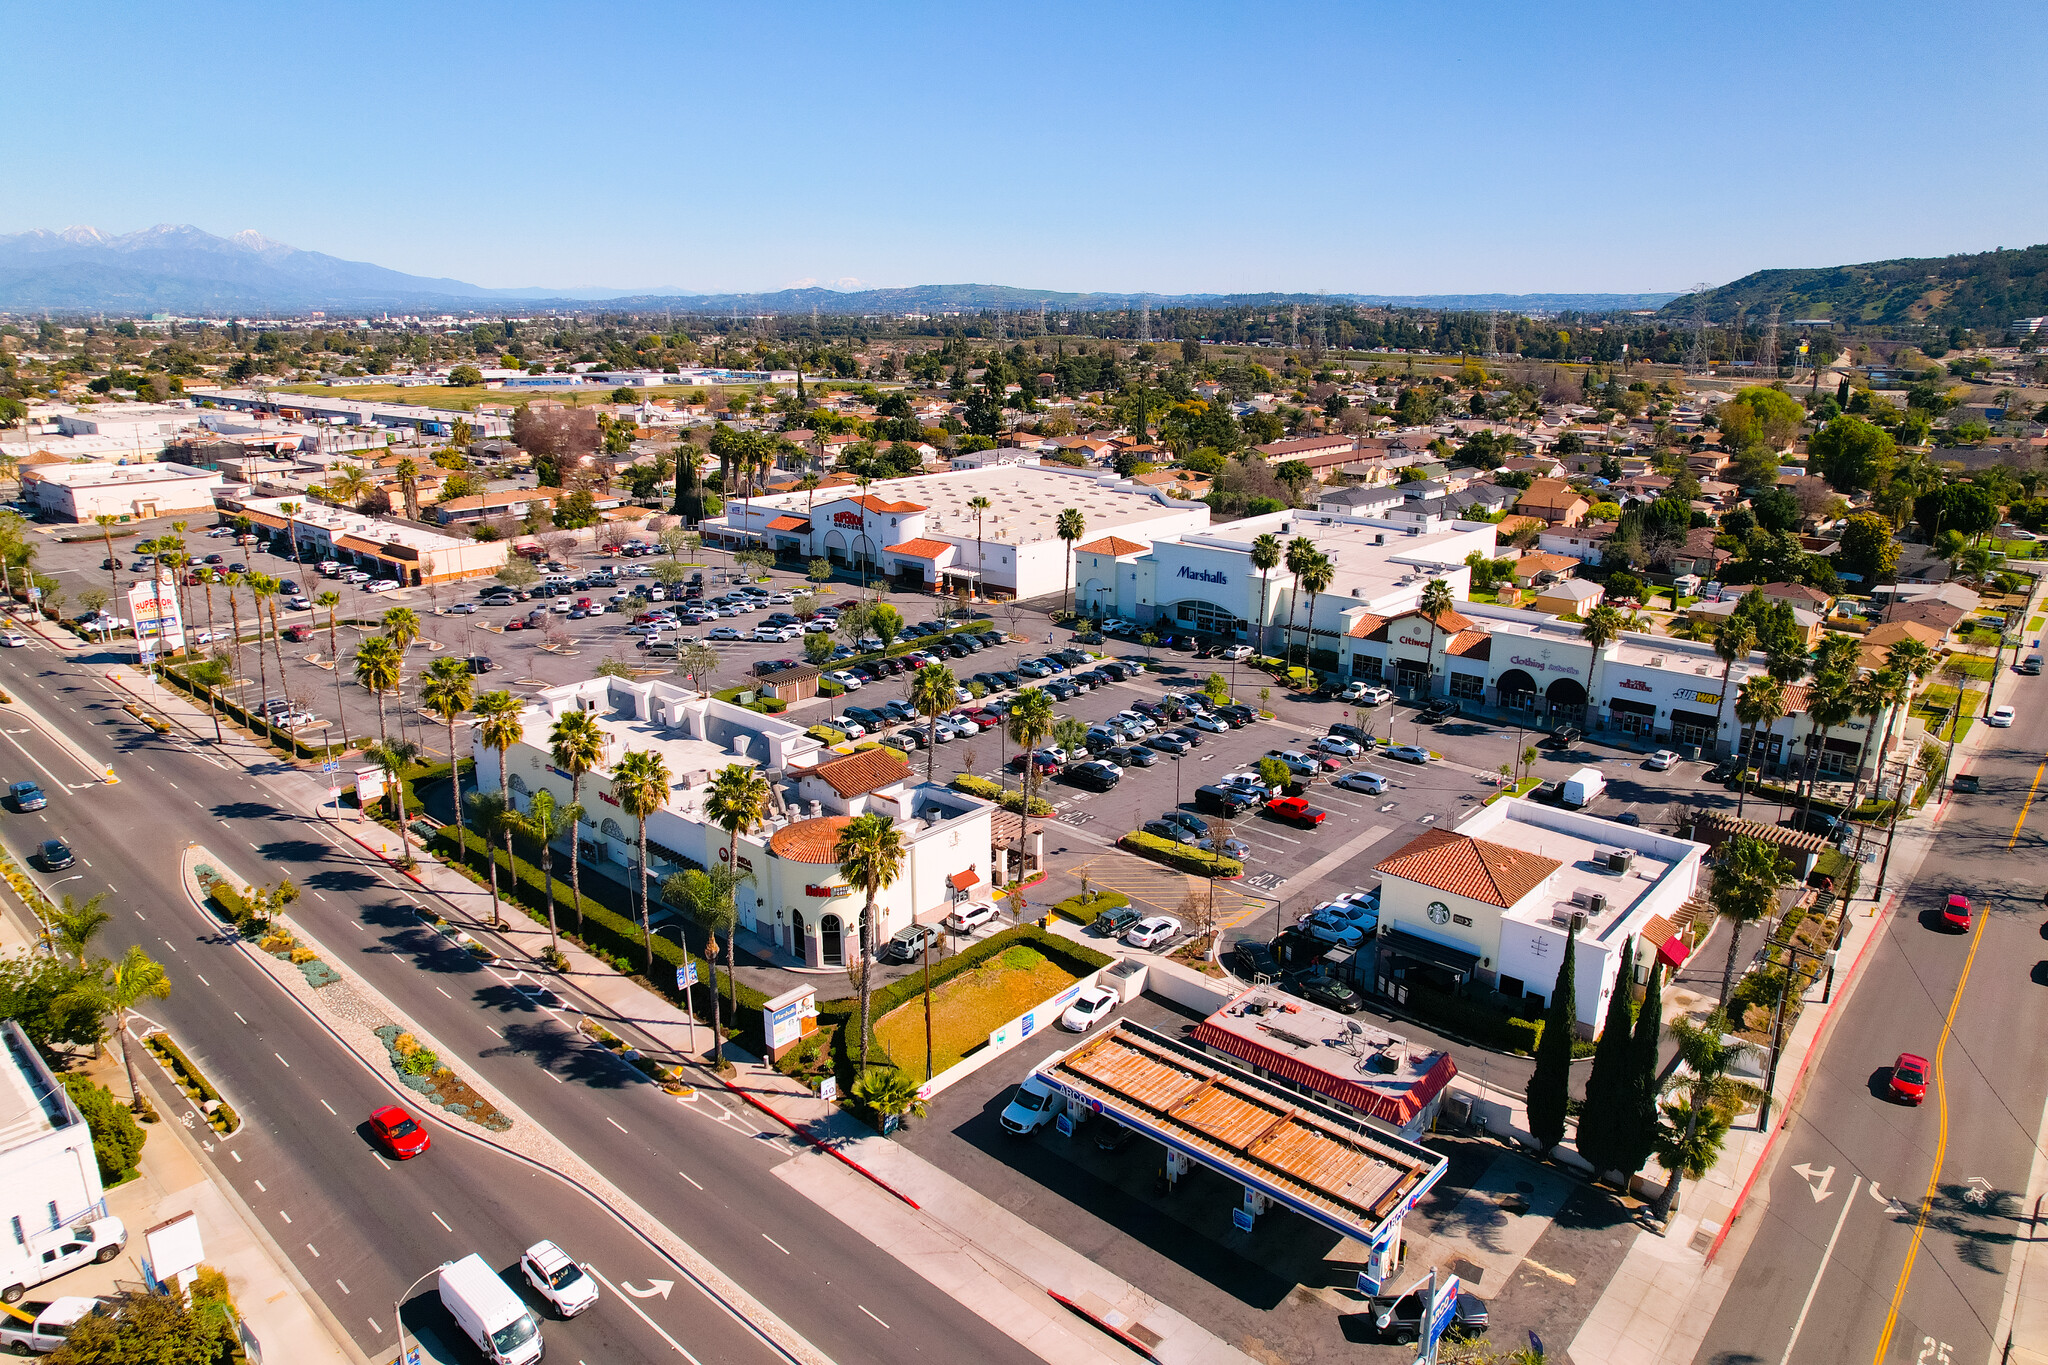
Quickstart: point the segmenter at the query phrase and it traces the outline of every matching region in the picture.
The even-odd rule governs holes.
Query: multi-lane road
[[[2003,1359],[2002,1319],[2013,1241],[2033,1212],[2026,1200],[2048,1103],[2048,1077],[2036,1060],[2048,1025],[2048,792],[2042,790],[2048,732],[2048,683],[2007,677],[1999,699],[2019,706],[2017,725],[1990,733],[1968,770],[1980,776],[1981,792],[1951,798],[1926,862],[1882,921],[1859,916],[1847,951],[1868,950],[1861,974],[1835,1013],[1825,1049],[1790,1111],[1768,1168],[1725,1254],[1741,1255],[1736,1277],[1697,1359],[1703,1362],[1978,1362]],[[1885,1074],[1901,1051],[1933,1061],[1932,1085],[1921,1108],[1894,1104],[1884,1093]],[[1978,911],[1969,933],[1943,932],[1937,912],[1951,890],[1968,895]]]
[[[307,777],[284,764],[248,772],[193,741],[154,735],[125,716],[100,659],[70,659],[39,645],[0,654],[0,682],[99,760],[114,763],[123,780],[107,786],[63,746],[18,719],[0,734],[0,779],[39,779],[52,797],[46,812],[0,814],[0,839],[23,865],[41,839],[62,834],[80,854],[74,869],[35,876],[55,894],[108,893],[107,951],[140,943],[167,965],[174,992],[148,1010],[207,1070],[245,1121],[233,1139],[212,1141],[209,1158],[364,1353],[394,1347],[393,1301],[442,1261],[475,1250],[506,1271],[526,1244],[554,1237],[612,1286],[600,1308],[569,1323],[547,1322],[551,1350],[570,1360],[784,1360],[754,1318],[776,1317],[814,1350],[839,1362],[894,1362],[913,1354],[1022,1363],[1036,1358],[774,1175],[783,1162],[818,1159],[711,1094],[687,1106],[627,1071],[495,972],[421,927],[413,912],[417,899],[320,821],[300,814],[313,792]],[[437,1039],[746,1292],[736,1305],[722,1304],[579,1188],[431,1118],[435,1150],[409,1164],[384,1161],[365,1139],[364,1118],[392,1093],[188,902],[179,886],[179,854],[200,841],[243,877],[267,881],[288,873],[306,892],[292,917]],[[406,1320],[447,1331],[429,1278],[409,1296]],[[667,1295],[628,1295],[664,1280],[674,1283]]]

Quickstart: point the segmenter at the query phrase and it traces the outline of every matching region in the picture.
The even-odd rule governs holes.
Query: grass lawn
[[[1945,663],[1944,668],[1958,671],[1973,679],[1984,681],[1988,680],[1993,676],[1996,666],[1992,658],[1978,656],[1954,655]]]
[[[932,991],[933,1074],[944,1071],[987,1043],[990,1032],[1069,987],[1078,977],[1032,948],[1021,944],[946,981]],[[921,994],[897,1008],[875,1024],[874,1034],[885,1056],[903,1071],[926,1080],[924,1068],[926,1019],[924,998]]]
[[[1983,693],[1973,688],[1965,692],[1959,717],[1953,726],[1944,724],[1956,696],[1956,688],[1946,685],[1937,684],[1927,687],[1916,699],[1909,713],[1922,719],[1933,736],[1941,741],[1960,740],[1966,735],[1981,708]]]

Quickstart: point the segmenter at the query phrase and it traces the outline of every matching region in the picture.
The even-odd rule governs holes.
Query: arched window
[[[820,922],[821,951],[820,955],[821,965],[829,967],[841,967],[845,966],[841,918],[837,915],[828,913],[822,916]]]
[[[524,812],[530,807],[530,795],[528,787],[523,778],[516,773],[509,776],[508,785],[512,804],[515,810]]]
[[[602,820],[600,828],[601,835],[607,839],[616,840],[623,840],[627,837],[624,831],[615,819],[607,817]]]

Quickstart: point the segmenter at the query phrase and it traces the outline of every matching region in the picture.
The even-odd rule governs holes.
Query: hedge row
[[[1159,861],[1186,873],[1207,877],[1231,878],[1241,875],[1243,868],[1239,860],[1139,831],[1131,831],[1119,841],[1129,851]]]
[[[1115,961],[1112,957],[1031,924],[1020,924],[977,942],[933,965],[929,982],[933,988],[956,975],[994,957],[1017,944],[1027,944],[1079,977],[1102,969]],[[858,998],[820,1002],[820,1024],[840,1023],[834,1039],[835,1062],[843,1077],[849,1077],[858,1059],[858,1047],[852,1035],[857,1024]],[[915,973],[874,991],[870,997],[870,1025],[906,1002],[921,995],[926,986],[923,973]],[[871,1044],[869,1059],[873,1062],[876,1049]]]
[[[1089,923],[1101,912],[1123,908],[1129,905],[1129,897],[1123,893],[1115,891],[1091,890],[1085,897],[1078,894],[1055,903],[1051,909],[1082,924]]]
[[[1008,789],[998,782],[965,773],[955,776],[950,784],[954,789],[997,803],[1002,809],[1015,813],[1024,810],[1025,795],[1022,791]],[[1054,807],[1042,798],[1033,798],[1028,814],[1035,817],[1050,817],[1055,814]]]

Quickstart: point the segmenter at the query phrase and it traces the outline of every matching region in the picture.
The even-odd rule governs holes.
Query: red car
[[[370,1125],[377,1142],[395,1159],[406,1160],[426,1152],[431,1147],[430,1134],[404,1109],[396,1105],[379,1108],[370,1115]]]
[[[1901,1053],[1896,1061],[1889,1080],[1890,1093],[1896,1100],[1915,1105],[1923,1103],[1926,1095],[1928,1065],[1925,1059],[1915,1054]]]
[[[1951,893],[1942,912],[1942,920],[1944,927],[1961,931],[1967,931],[1971,928],[1972,918],[1971,904],[1964,895]]]
[[[524,619],[515,617],[507,621],[503,629],[508,632],[523,630],[527,628],[526,623]]]
[[[1326,811],[1309,806],[1304,797],[1281,797],[1267,801],[1264,809],[1270,815],[1287,822],[1311,828],[1321,824],[1326,819]]]

